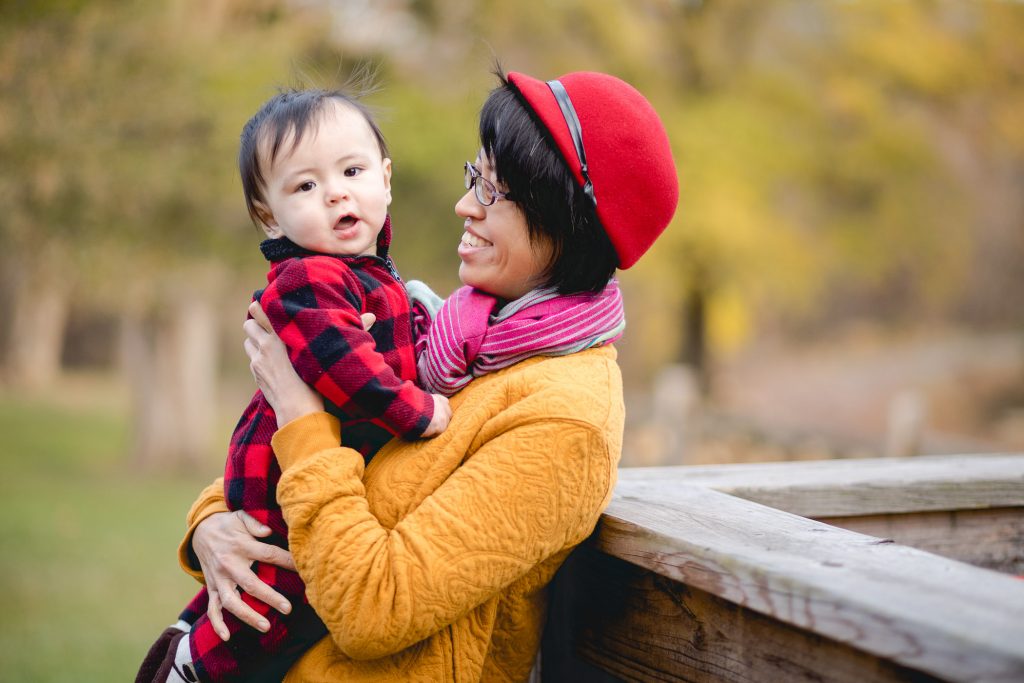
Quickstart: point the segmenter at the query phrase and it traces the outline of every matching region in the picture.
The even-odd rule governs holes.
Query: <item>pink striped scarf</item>
[[[612,343],[621,337],[625,324],[622,296],[616,280],[612,279],[601,292],[594,294],[559,295],[554,289],[536,289],[494,311],[497,298],[469,286],[458,289],[443,303],[420,282],[408,282],[410,295],[417,307],[427,310],[429,329],[417,339],[418,372],[421,383],[429,391],[450,397],[475,377],[505,368],[533,356],[558,356]]]

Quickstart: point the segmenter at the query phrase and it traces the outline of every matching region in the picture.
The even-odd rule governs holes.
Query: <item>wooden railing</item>
[[[572,555],[557,577],[541,659],[540,676],[544,681],[879,681],[1024,681],[1024,580],[1014,575],[1024,574],[1024,455],[973,455],[622,470],[614,498],[593,537]]]

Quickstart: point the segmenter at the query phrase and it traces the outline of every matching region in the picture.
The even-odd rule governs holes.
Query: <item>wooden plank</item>
[[[706,466],[621,468],[617,491],[634,497],[671,500],[675,488],[681,484],[700,485],[779,509],[812,518],[922,511],[1024,506],[1024,454],[993,455],[925,456],[917,457],[737,464]]]
[[[543,670],[545,682],[580,681],[599,683],[610,681],[686,681],[700,683],[745,683],[780,680],[789,683],[848,683],[939,680],[805,630],[800,629],[584,546],[575,552],[557,576],[553,592],[555,599],[545,636]]]
[[[978,566],[1015,575],[1024,575],[1024,508],[997,508],[982,510],[959,510],[827,518],[820,521],[860,533],[893,540],[898,543]]]
[[[597,549],[722,599],[910,669],[920,670],[949,681],[1024,681],[1024,581],[880,539],[852,532],[702,487],[675,484],[669,498],[637,499],[629,483],[618,488],[595,537]]]

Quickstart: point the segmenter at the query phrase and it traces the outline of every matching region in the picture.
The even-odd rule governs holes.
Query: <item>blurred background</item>
[[[338,85],[354,74],[374,74],[380,89],[369,97],[393,152],[395,259],[405,277],[426,280],[443,294],[457,286],[461,163],[476,154],[476,112],[494,82],[492,63],[547,79],[574,70],[606,70],[634,84],[652,100],[668,128],[680,174],[680,211],[651,254],[622,277],[629,329],[619,347],[629,406],[624,465],[684,464],[1024,450],[1024,4],[1009,1],[611,0],[166,0],[0,0],[0,430],[0,590],[9,602],[0,624],[0,670],[9,681],[128,681],[148,646],[195,590],[174,559],[185,512],[198,489],[221,471],[229,433],[253,389],[240,343],[245,307],[266,273],[257,230],[247,218],[235,164],[238,133],[254,110],[282,85]]]

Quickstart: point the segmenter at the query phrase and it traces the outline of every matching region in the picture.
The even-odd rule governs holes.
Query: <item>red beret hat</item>
[[[670,222],[678,204],[678,178],[665,128],[650,103],[635,88],[614,76],[592,72],[573,72],[546,83],[521,73],[510,72],[507,79],[519,92],[550,134],[577,181],[595,200],[597,214],[618,255],[620,269],[629,268],[644,254]],[[577,140],[581,140],[582,154],[577,151]]]

